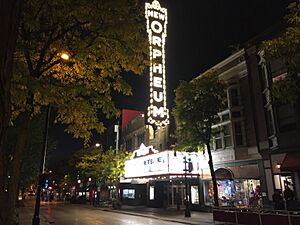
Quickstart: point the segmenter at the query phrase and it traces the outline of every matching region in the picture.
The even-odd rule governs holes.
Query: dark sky
[[[209,68],[213,66],[230,55],[233,46],[239,45],[243,47],[243,43],[257,35],[272,25],[277,23],[282,19],[286,12],[286,7],[291,0],[208,0],[160,0],[160,6],[168,8],[168,31],[166,43],[166,65],[167,87],[168,105],[170,109],[173,104],[174,90],[178,85],[180,80],[190,80]],[[132,85],[134,95],[126,98],[122,97],[117,99],[118,107],[123,107],[140,110],[144,110],[148,104],[148,77],[142,76],[126,75],[126,80]],[[58,156],[68,155],[73,151],[81,147],[82,142],[77,140],[72,139],[70,135],[64,134],[63,129],[57,125],[51,125],[50,136],[57,141],[57,150],[53,153]],[[96,142],[97,137],[92,141]]]

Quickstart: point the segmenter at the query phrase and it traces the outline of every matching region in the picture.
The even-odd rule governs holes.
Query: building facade
[[[227,84],[227,108],[218,114],[219,118],[219,122],[213,126],[214,134],[211,145],[213,161],[217,179],[220,205],[225,206],[231,205],[245,207],[259,206],[263,204],[263,200],[267,194],[262,158],[260,154],[256,137],[256,132],[252,107],[251,97],[251,92],[249,82],[249,73],[246,60],[246,51],[242,49],[227,58],[210,69],[217,71],[219,78]],[[203,206],[211,206],[213,203],[213,190],[208,163],[202,170],[200,176],[203,186]]]
[[[217,179],[220,205],[225,206],[250,207],[263,207],[272,205],[272,196],[276,188],[283,192],[289,187],[295,195],[295,209],[297,205],[297,201],[300,197],[300,141],[299,137],[300,133],[299,104],[292,105],[275,103],[272,98],[271,89],[273,83],[287,76],[287,71],[280,60],[271,61],[266,59],[263,53],[258,51],[254,44],[235,53],[210,69],[217,71],[219,78],[227,84],[227,108],[223,111],[218,113],[219,122],[213,126],[214,134],[211,143],[213,161]],[[163,207],[166,201],[168,207],[175,207],[177,195],[183,206],[183,199],[186,199],[186,186],[184,182],[184,173],[171,174],[165,173],[157,175],[141,174],[126,177],[131,181],[122,183],[126,193],[133,192],[131,185],[135,185],[135,196],[141,196],[140,200],[135,201],[129,198],[125,202],[132,204],[144,204],[154,207]],[[142,143],[159,151],[169,149],[168,127],[156,131],[150,126],[145,125],[144,115],[140,113],[122,127],[122,141],[127,150],[133,151],[139,148]],[[197,169],[194,174],[188,175],[188,194],[193,210],[213,205],[213,191],[211,178],[206,155],[200,154],[197,159]]]
[[[286,103],[282,103],[276,102],[272,96],[272,85],[276,82],[286,78],[288,72],[284,64],[281,59],[273,60],[268,60],[263,51],[258,51],[254,45],[247,49],[247,59],[249,67],[251,71],[252,83],[252,93],[254,101],[254,106],[255,120],[257,131],[257,136],[260,152],[263,158],[266,177],[266,181],[268,190],[268,199],[271,201],[275,189],[282,191],[283,194],[287,187],[292,190],[294,194],[295,205],[297,205],[296,201],[300,199],[300,184],[299,180],[300,164],[300,139],[298,138],[300,134],[299,112],[299,102],[294,105]]]

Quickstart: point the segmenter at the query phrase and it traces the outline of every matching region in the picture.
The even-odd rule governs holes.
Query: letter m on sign
[[[153,106],[153,117],[158,117],[158,116],[162,118],[164,118],[164,107],[162,107],[158,108],[157,106]]]

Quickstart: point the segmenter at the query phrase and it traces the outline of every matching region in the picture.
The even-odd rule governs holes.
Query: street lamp
[[[100,147],[102,145],[100,143],[96,143],[95,146],[96,147]]]
[[[185,181],[186,200],[185,217],[191,217],[190,207],[189,198],[188,184],[187,177],[187,172],[190,171],[189,166],[191,162],[191,160],[189,157],[188,161],[186,156],[183,157],[184,161],[184,165],[185,165],[184,169]]]
[[[43,149],[41,156],[40,162],[39,175],[39,181],[37,187],[36,198],[34,215],[33,216],[32,225],[39,225],[40,223],[40,219],[39,215],[40,209],[40,201],[41,191],[43,180],[44,175],[45,171],[45,162],[47,150],[48,136],[48,131],[50,115],[51,109],[49,105],[47,108],[45,124],[44,130]]]
[[[51,107],[52,106],[48,105],[46,115],[44,131],[43,146],[43,150],[41,156],[39,172],[39,183],[38,181],[36,196],[35,209],[32,221],[32,225],[39,225],[40,223],[40,219],[39,215],[40,211],[40,204],[41,188],[43,181],[44,176],[45,178],[45,164],[47,151],[48,135],[49,121],[50,119]],[[68,61],[70,57],[70,56],[67,52],[63,52],[60,54],[60,58],[63,60]]]
[[[65,53],[63,53],[60,55],[61,59],[66,60],[66,61],[69,60],[70,56],[69,54],[64,52]]]

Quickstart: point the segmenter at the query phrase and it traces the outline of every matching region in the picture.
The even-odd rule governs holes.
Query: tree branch
[[[27,64],[28,69],[30,74],[33,76],[35,75],[35,71],[34,71],[32,63],[30,54],[28,50],[29,49],[24,49],[24,53]]]
[[[50,69],[54,66],[60,63],[61,61],[61,59],[58,59],[56,60],[52,63],[46,67],[42,69],[39,73],[39,75],[41,75],[45,72]]]

